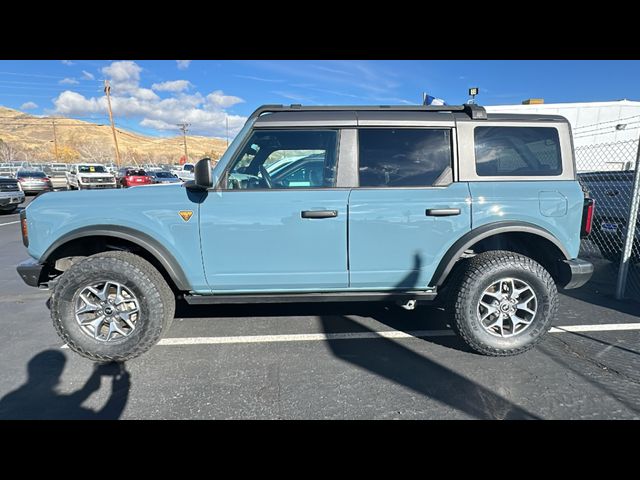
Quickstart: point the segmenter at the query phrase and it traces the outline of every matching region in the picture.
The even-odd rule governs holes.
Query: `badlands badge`
[[[181,210],[183,211],[179,211],[179,214],[184,221],[187,222],[189,221],[193,214],[193,211],[187,210]]]

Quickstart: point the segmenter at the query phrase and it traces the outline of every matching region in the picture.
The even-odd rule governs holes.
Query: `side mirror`
[[[197,162],[194,169],[194,181],[195,185],[201,188],[206,189],[213,187],[212,165],[211,158],[206,157]]]

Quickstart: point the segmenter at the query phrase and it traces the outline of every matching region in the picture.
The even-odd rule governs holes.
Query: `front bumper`
[[[105,183],[93,184],[81,183],[80,182],[79,187],[84,190],[87,189],[103,189],[116,188],[116,183]]]
[[[0,193],[0,207],[5,207],[13,205],[17,205],[25,201],[25,194],[21,191],[16,191],[14,192],[4,192]]]
[[[593,264],[584,260],[576,258],[571,260],[565,260],[564,263],[568,265],[570,273],[570,278],[568,283],[562,288],[567,289],[573,289],[581,287],[589,281],[593,274],[594,270]]]
[[[39,287],[43,269],[44,265],[40,264],[33,259],[27,259],[19,264],[16,268],[18,273],[25,283],[30,286],[35,287]]]

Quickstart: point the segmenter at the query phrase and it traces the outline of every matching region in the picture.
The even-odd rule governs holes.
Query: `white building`
[[[619,170],[632,168],[635,163],[638,138],[640,134],[640,102],[625,100],[620,101],[517,105],[485,106],[487,112],[500,113],[517,113],[550,114],[561,115],[568,119],[572,128],[578,171],[597,170]]]

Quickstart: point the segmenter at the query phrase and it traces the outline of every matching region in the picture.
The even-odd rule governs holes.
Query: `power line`
[[[640,115],[636,115],[632,116],[619,119],[607,121],[600,122],[588,125],[580,126],[575,128],[574,130],[600,125],[607,123],[618,123],[625,120],[636,118],[640,117]]]
[[[25,76],[30,77],[47,78],[62,79],[66,77],[38,74],[34,74],[24,73],[12,72],[0,71],[0,75],[4,75]]]

